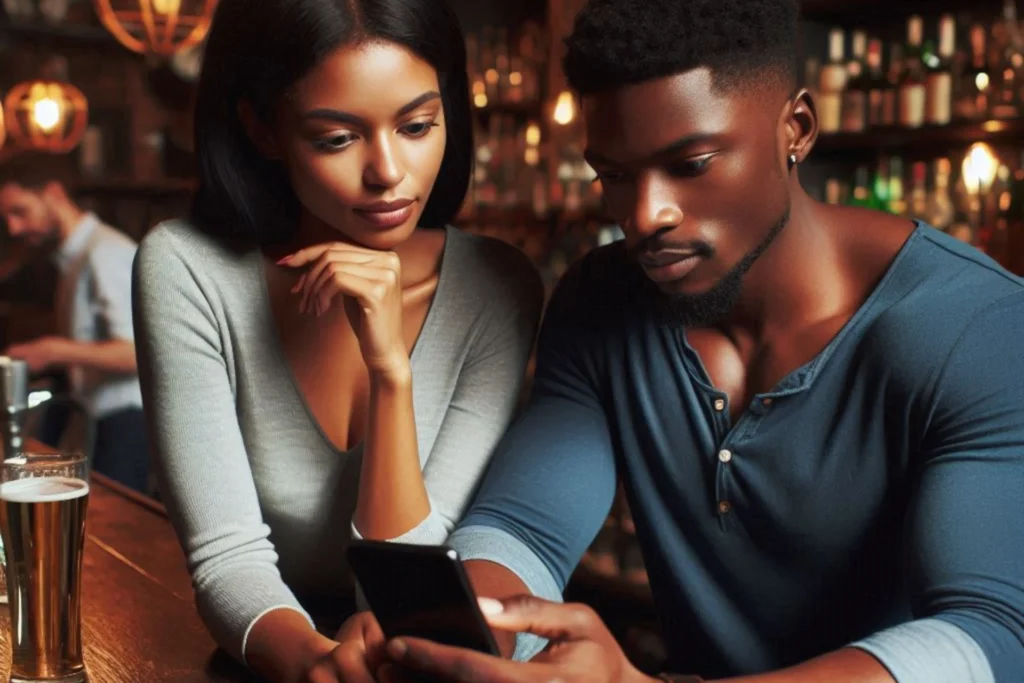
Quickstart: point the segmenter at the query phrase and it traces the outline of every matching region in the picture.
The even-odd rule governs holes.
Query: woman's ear
[[[256,113],[249,101],[240,101],[237,107],[237,114],[240,122],[250,140],[260,153],[268,159],[279,160],[282,156],[274,132]]]

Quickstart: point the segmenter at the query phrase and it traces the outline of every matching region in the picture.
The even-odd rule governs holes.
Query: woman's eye
[[[401,130],[410,137],[417,138],[424,137],[430,130],[432,128],[436,127],[438,124],[434,122],[417,122],[404,125]]]
[[[347,146],[356,139],[356,136],[350,133],[344,133],[317,140],[315,144],[317,148],[326,151],[337,151]]]

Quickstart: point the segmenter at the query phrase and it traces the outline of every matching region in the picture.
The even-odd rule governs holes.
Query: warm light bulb
[[[509,81],[510,85],[514,86],[518,86],[522,84],[523,79],[522,72],[514,71],[509,74]]]
[[[964,159],[962,167],[963,178],[966,189],[970,194],[975,195],[988,190],[994,181],[999,165],[999,161],[990,147],[984,143],[975,143],[969,150]]]
[[[474,104],[477,108],[481,109],[486,108],[488,103],[488,99],[485,93],[477,93],[474,97]]]
[[[536,123],[530,123],[526,130],[525,137],[527,145],[534,146],[538,145],[541,140],[541,131],[539,127]]]
[[[152,7],[154,11],[160,14],[167,15],[178,12],[180,8],[181,0],[152,0]]]
[[[987,90],[990,84],[990,79],[987,73],[983,72],[979,72],[976,77],[976,86],[979,91],[983,91]]]
[[[61,115],[59,102],[49,97],[45,97],[36,101],[33,106],[32,113],[35,124],[46,133],[50,132],[59,125]]]
[[[524,153],[524,160],[527,165],[533,167],[537,166],[540,160],[539,151],[536,147],[528,147]]]
[[[576,115],[575,104],[571,92],[564,91],[558,95],[553,116],[555,122],[561,125],[568,125],[574,120]]]

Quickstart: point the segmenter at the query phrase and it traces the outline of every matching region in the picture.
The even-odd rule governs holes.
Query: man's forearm
[[[710,680],[705,683],[896,683],[894,679],[883,665],[868,653],[854,648],[845,648],[814,659],[800,665],[771,673],[723,679]]]
[[[467,575],[477,596],[502,599],[524,594],[529,595],[530,590],[517,575],[505,567],[494,562],[478,560],[469,560],[464,565]],[[516,645],[516,634],[502,631],[495,631],[494,636],[502,655],[508,658],[512,656]]]
[[[138,371],[134,343],[126,340],[116,340],[100,342],[78,342],[69,340],[62,352],[60,362],[62,366],[79,367],[111,373],[124,374],[134,374]]]

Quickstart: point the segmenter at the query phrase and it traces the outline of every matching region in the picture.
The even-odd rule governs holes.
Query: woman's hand
[[[349,618],[341,628],[336,636],[337,646],[328,652],[322,654],[305,669],[298,683],[379,683],[378,672],[386,660],[384,652],[385,640],[376,620],[370,612],[360,612]]]
[[[337,296],[341,294],[344,310],[359,341],[363,359],[371,374],[404,376],[408,374],[409,354],[404,341],[402,319],[401,262],[395,253],[372,250],[343,243],[327,243],[306,248],[278,261],[281,266],[305,270],[291,292],[301,296],[299,307],[301,312],[321,316],[331,310]]]

